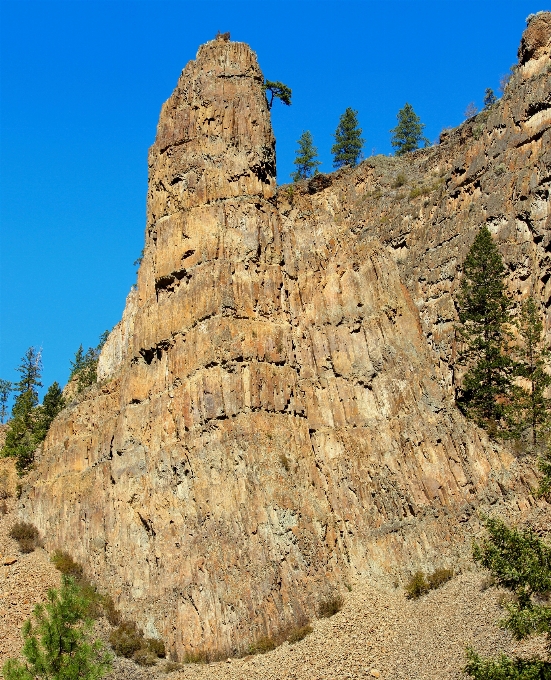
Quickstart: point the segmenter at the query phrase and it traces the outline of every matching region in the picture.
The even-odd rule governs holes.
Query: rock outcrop
[[[519,482],[516,461],[460,415],[453,404],[453,293],[464,257],[480,224],[489,223],[509,267],[511,290],[521,298],[533,290],[546,309],[551,299],[549,190],[551,161],[551,90],[549,13],[533,17],[522,39],[519,65],[500,103],[447,134],[439,146],[398,158],[374,157],[359,166],[288,188],[275,188],[275,145],[256,55],[245,44],[215,40],[201,47],[162,109],[155,143],[150,151],[146,242],[136,290],[128,299],[125,315],[104,346],[98,371],[101,381],[55,419],[22,500],[21,515],[37,524],[50,548],[63,546],[149,635],[163,637],[171,654],[180,657],[187,651],[226,652],[243,649],[255,639],[313,615],[320,601],[331,596],[354,576],[398,573],[403,565],[441,564],[460,552],[473,507],[513,497]]]

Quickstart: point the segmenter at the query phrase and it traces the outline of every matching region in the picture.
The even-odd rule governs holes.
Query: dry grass
[[[17,522],[12,528],[10,532],[10,537],[17,541],[20,551],[25,554],[33,552],[36,548],[41,546],[41,542],[38,530],[31,524],[23,522]]]

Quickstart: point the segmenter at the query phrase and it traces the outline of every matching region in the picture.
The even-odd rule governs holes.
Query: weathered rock
[[[546,13],[531,20],[525,36],[524,60],[499,104],[450,134],[440,147],[419,151],[403,159],[375,158],[323,180],[276,192],[274,139],[256,57],[246,45],[217,39],[201,47],[162,109],[156,141],[150,152],[146,243],[136,291],[129,296],[123,320],[107,341],[98,367],[100,382],[54,421],[22,501],[21,516],[35,522],[50,549],[61,546],[83,563],[89,576],[111,593],[126,615],[134,617],[149,635],[163,637],[173,657],[191,651],[229,652],[308,616],[352,574],[395,574],[404,563],[424,566],[458,558],[475,505],[495,503],[531,479],[518,479],[515,460],[460,415],[453,404],[453,292],[463,258],[482,222],[490,223],[510,270],[510,286],[519,299],[533,289],[542,301],[550,300],[549,263],[550,72],[531,63],[545,52]],[[397,173],[406,173],[409,186],[393,188]],[[522,509],[530,502],[518,496],[514,503]]]

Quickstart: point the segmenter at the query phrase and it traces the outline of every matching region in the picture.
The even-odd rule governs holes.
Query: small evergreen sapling
[[[335,143],[330,150],[334,157],[333,164],[334,168],[340,168],[346,165],[353,167],[357,165],[359,160],[364,142],[361,136],[362,132],[357,119],[358,112],[349,107],[345,111],[340,118],[339,123],[334,135],[335,139]]]
[[[457,329],[457,336],[463,346],[457,358],[459,364],[468,366],[457,400],[459,406],[464,413],[494,434],[505,416],[505,406],[511,394],[512,378],[512,363],[507,353],[509,336],[508,332],[510,301],[506,293],[504,281],[505,268],[500,254],[487,227],[483,226],[478,233],[464,263],[464,271],[457,303],[460,325]]]
[[[24,644],[22,651],[25,661],[10,659],[3,666],[4,680],[98,680],[110,670],[112,658],[105,650],[101,642],[92,640],[91,635],[93,622],[88,613],[90,603],[71,577],[63,576],[60,590],[51,589],[48,593],[48,603],[36,605],[33,612],[34,622],[27,620],[22,629]]]
[[[302,179],[306,179],[317,173],[317,167],[322,164],[317,158],[317,150],[313,143],[313,139],[310,131],[304,131],[298,141],[299,148],[296,151],[297,156],[293,162],[297,167],[296,171],[291,174],[292,180],[296,182]]]
[[[425,125],[421,121],[410,104],[406,103],[404,107],[397,114],[398,125],[390,131],[392,133],[391,142],[397,156],[401,156],[418,148],[422,141],[426,147],[430,144],[429,140],[422,136]]]
[[[500,622],[500,626],[511,631],[515,639],[522,640],[534,634],[545,634],[549,640],[551,629],[551,607],[546,602],[546,596],[551,590],[551,547],[542,541],[530,530],[523,531],[508,527],[499,519],[488,519],[484,522],[489,536],[480,545],[474,544],[473,555],[476,562],[489,569],[497,583],[514,594],[514,600],[506,604],[507,616]],[[549,680],[551,676],[551,662],[539,659],[513,658],[502,655],[496,659],[481,658],[473,649],[469,649],[465,672],[477,680]]]

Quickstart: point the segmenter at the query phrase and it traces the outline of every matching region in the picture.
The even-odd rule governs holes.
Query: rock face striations
[[[549,217],[551,90],[549,63],[550,14],[542,13],[532,19],[522,40],[519,67],[499,104],[447,135],[440,145],[400,159],[375,157],[357,167],[290,188],[275,189],[275,142],[255,54],[245,44],[215,40],[201,47],[161,111],[156,141],[150,151],[146,243],[136,291],[130,294],[122,322],[112,332],[100,358],[99,383],[56,418],[22,500],[21,515],[39,526],[48,548],[63,547],[84,564],[88,573],[150,635],[163,637],[173,657],[193,651],[230,652],[314,614],[319,604],[356,576],[398,573],[404,567],[441,563],[459,550],[473,506],[512,497],[519,482],[514,460],[459,414],[450,398],[453,382],[453,292],[464,255],[481,223],[490,223],[509,266],[511,287],[521,296],[533,289],[545,304],[551,299]]]

